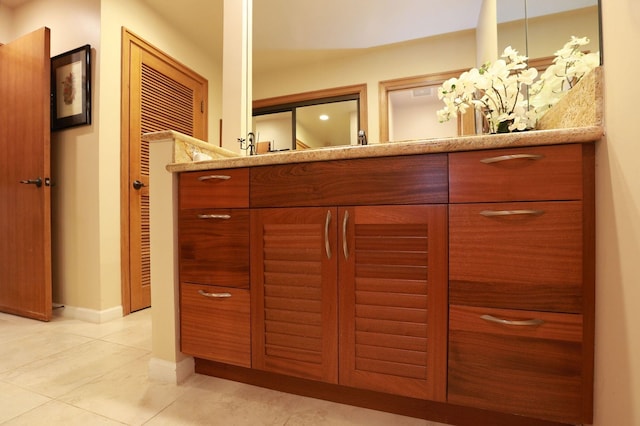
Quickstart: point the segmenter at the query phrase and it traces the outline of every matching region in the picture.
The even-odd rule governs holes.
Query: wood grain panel
[[[244,208],[249,206],[249,173],[248,169],[227,169],[218,171],[185,172],[179,174],[179,205],[181,209],[216,208]],[[206,179],[212,176],[218,176],[223,178],[216,178]]]
[[[449,154],[449,171],[450,203],[479,202],[565,200],[578,200],[582,198],[582,186],[583,178],[581,165],[583,148],[580,144],[474,151]],[[539,156],[539,158],[516,158],[484,164],[481,160],[506,156]]]
[[[450,312],[448,399],[451,403],[497,411],[506,410],[511,413],[557,421],[576,423],[589,422],[582,415],[582,399],[584,382],[582,376],[582,315],[562,314],[452,306]],[[542,319],[544,323],[537,326],[516,326],[491,323],[480,318],[486,313],[501,318],[515,320],[529,318]]]
[[[181,345],[182,352],[191,355],[211,360],[247,367],[251,367],[250,312],[250,295],[249,290],[198,285],[182,283],[180,295],[181,307],[180,313]],[[232,296],[228,298],[213,298],[202,295],[199,291],[207,293],[227,293]]]
[[[248,288],[250,275],[249,260],[249,209],[203,209],[201,210],[180,210],[179,218],[180,280],[184,282]],[[202,218],[198,215],[228,215],[229,219]]]
[[[336,209],[331,209],[333,220],[329,221],[330,226],[326,228],[328,210],[324,208],[299,208],[295,209],[254,209],[251,214],[252,249],[253,363],[255,368],[330,382],[337,382],[337,310],[335,302],[337,295],[336,279],[337,275],[336,262],[326,256],[325,237],[329,239],[335,252],[336,228]]]
[[[471,304],[481,306],[580,313],[582,308],[583,262],[583,239],[582,202],[564,202],[497,203],[453,205],[449,207],[450,243],[450,302],[454,304]],[[504,216],[488,217],[482,215],[482,211],[513,211],[532,210],[540,214],[520,214]]]
[[[402,157],[402,161],[395,161],[395,158],[374,158],[276,165],[272,166],[255,167],[251,169],[251,207],[264,207],[277,206],[284,207],[307,206],[364,205],[438,203],[446,203],[448,198],[447,181],[447,156],[438,154]]]
[[[382,206],[348,208],[341,212],[343,219],[348,213],[346,240],[351,249],[347,259],[341,252],[340,260],[341,354],[341,384],[423,398],[444,399],[446,336],[435,331],[446,319],[446,206]]]

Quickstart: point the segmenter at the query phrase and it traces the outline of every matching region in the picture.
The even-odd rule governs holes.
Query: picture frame
[[[58,130],[81,125],[91,124],[91,46],[88,44],[51,58],[51,130]]]

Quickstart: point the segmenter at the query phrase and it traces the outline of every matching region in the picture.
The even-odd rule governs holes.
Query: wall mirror
[[[476,29],[482,6],[482,0],[451,1],[445,5],[421,0],[356,0],[348,2],[333,0],[314,2],[295,0],[253,0],[253,100],[349,84],[366,84],[369,92],[369,140],[373,142],[441,137],[473,133],[473,125],[465,122],[438,124],[434,111],[441,107],[435,95],[436,87],[451,74],[476,66]],[[572,35],[587,36],[592,40],[590,51],[599,50],[598,0],[496,0],[499,51],[510,45],[533,58],[551,57]]]

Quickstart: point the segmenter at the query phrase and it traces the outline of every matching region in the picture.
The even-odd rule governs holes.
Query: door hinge
[[[202,100],[200,104],[201,109],[201,113],[204,113],[204,101]]]

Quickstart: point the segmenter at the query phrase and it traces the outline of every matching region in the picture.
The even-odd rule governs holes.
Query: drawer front
[[[249,169],[226,169],[222,170],[191,172],[180,173],[179,178],[179,203],[180,209],[220,208],[243,208],[249,206]]]
[[[248,288],[250,271],[249,264],[249,209],[204,209],[181,211],[179,217],[179,235],[180,281],[184,282],[223,286]]]
[[[450,317],[448,379],[448,401],[451,403],[569,423],[590,423],[590,401],[591,383],[587,383],[582,345],[582,315],[505,310],[457,306],[450,306]],[[511,324],[500,323],[501,320],[519,321]]]
[[[250,336],[250,297],[249,290],[198,285],[182,283],[180,294],[180,308],[181,352],[200,358],[247,367],[251,367]]]
[[[450,203],[555,200],[582,200],[582,185],[583,179],[582,156],[583,149],[590,149],[580,144],[490,150],[454,153],[449,154]]]
[[[448,198],[447,177],[447,154],[434,154],[397,157],[374,158],[277,165],[251,168],[251,207],[276,207],[315,206],[447,203]]]
[[[499,203],[449,205],[449,264],[450,303],[459,304],[519,309],[581,313],[582,309],[584,267],[582,205],[581,201],[565,202]]]

